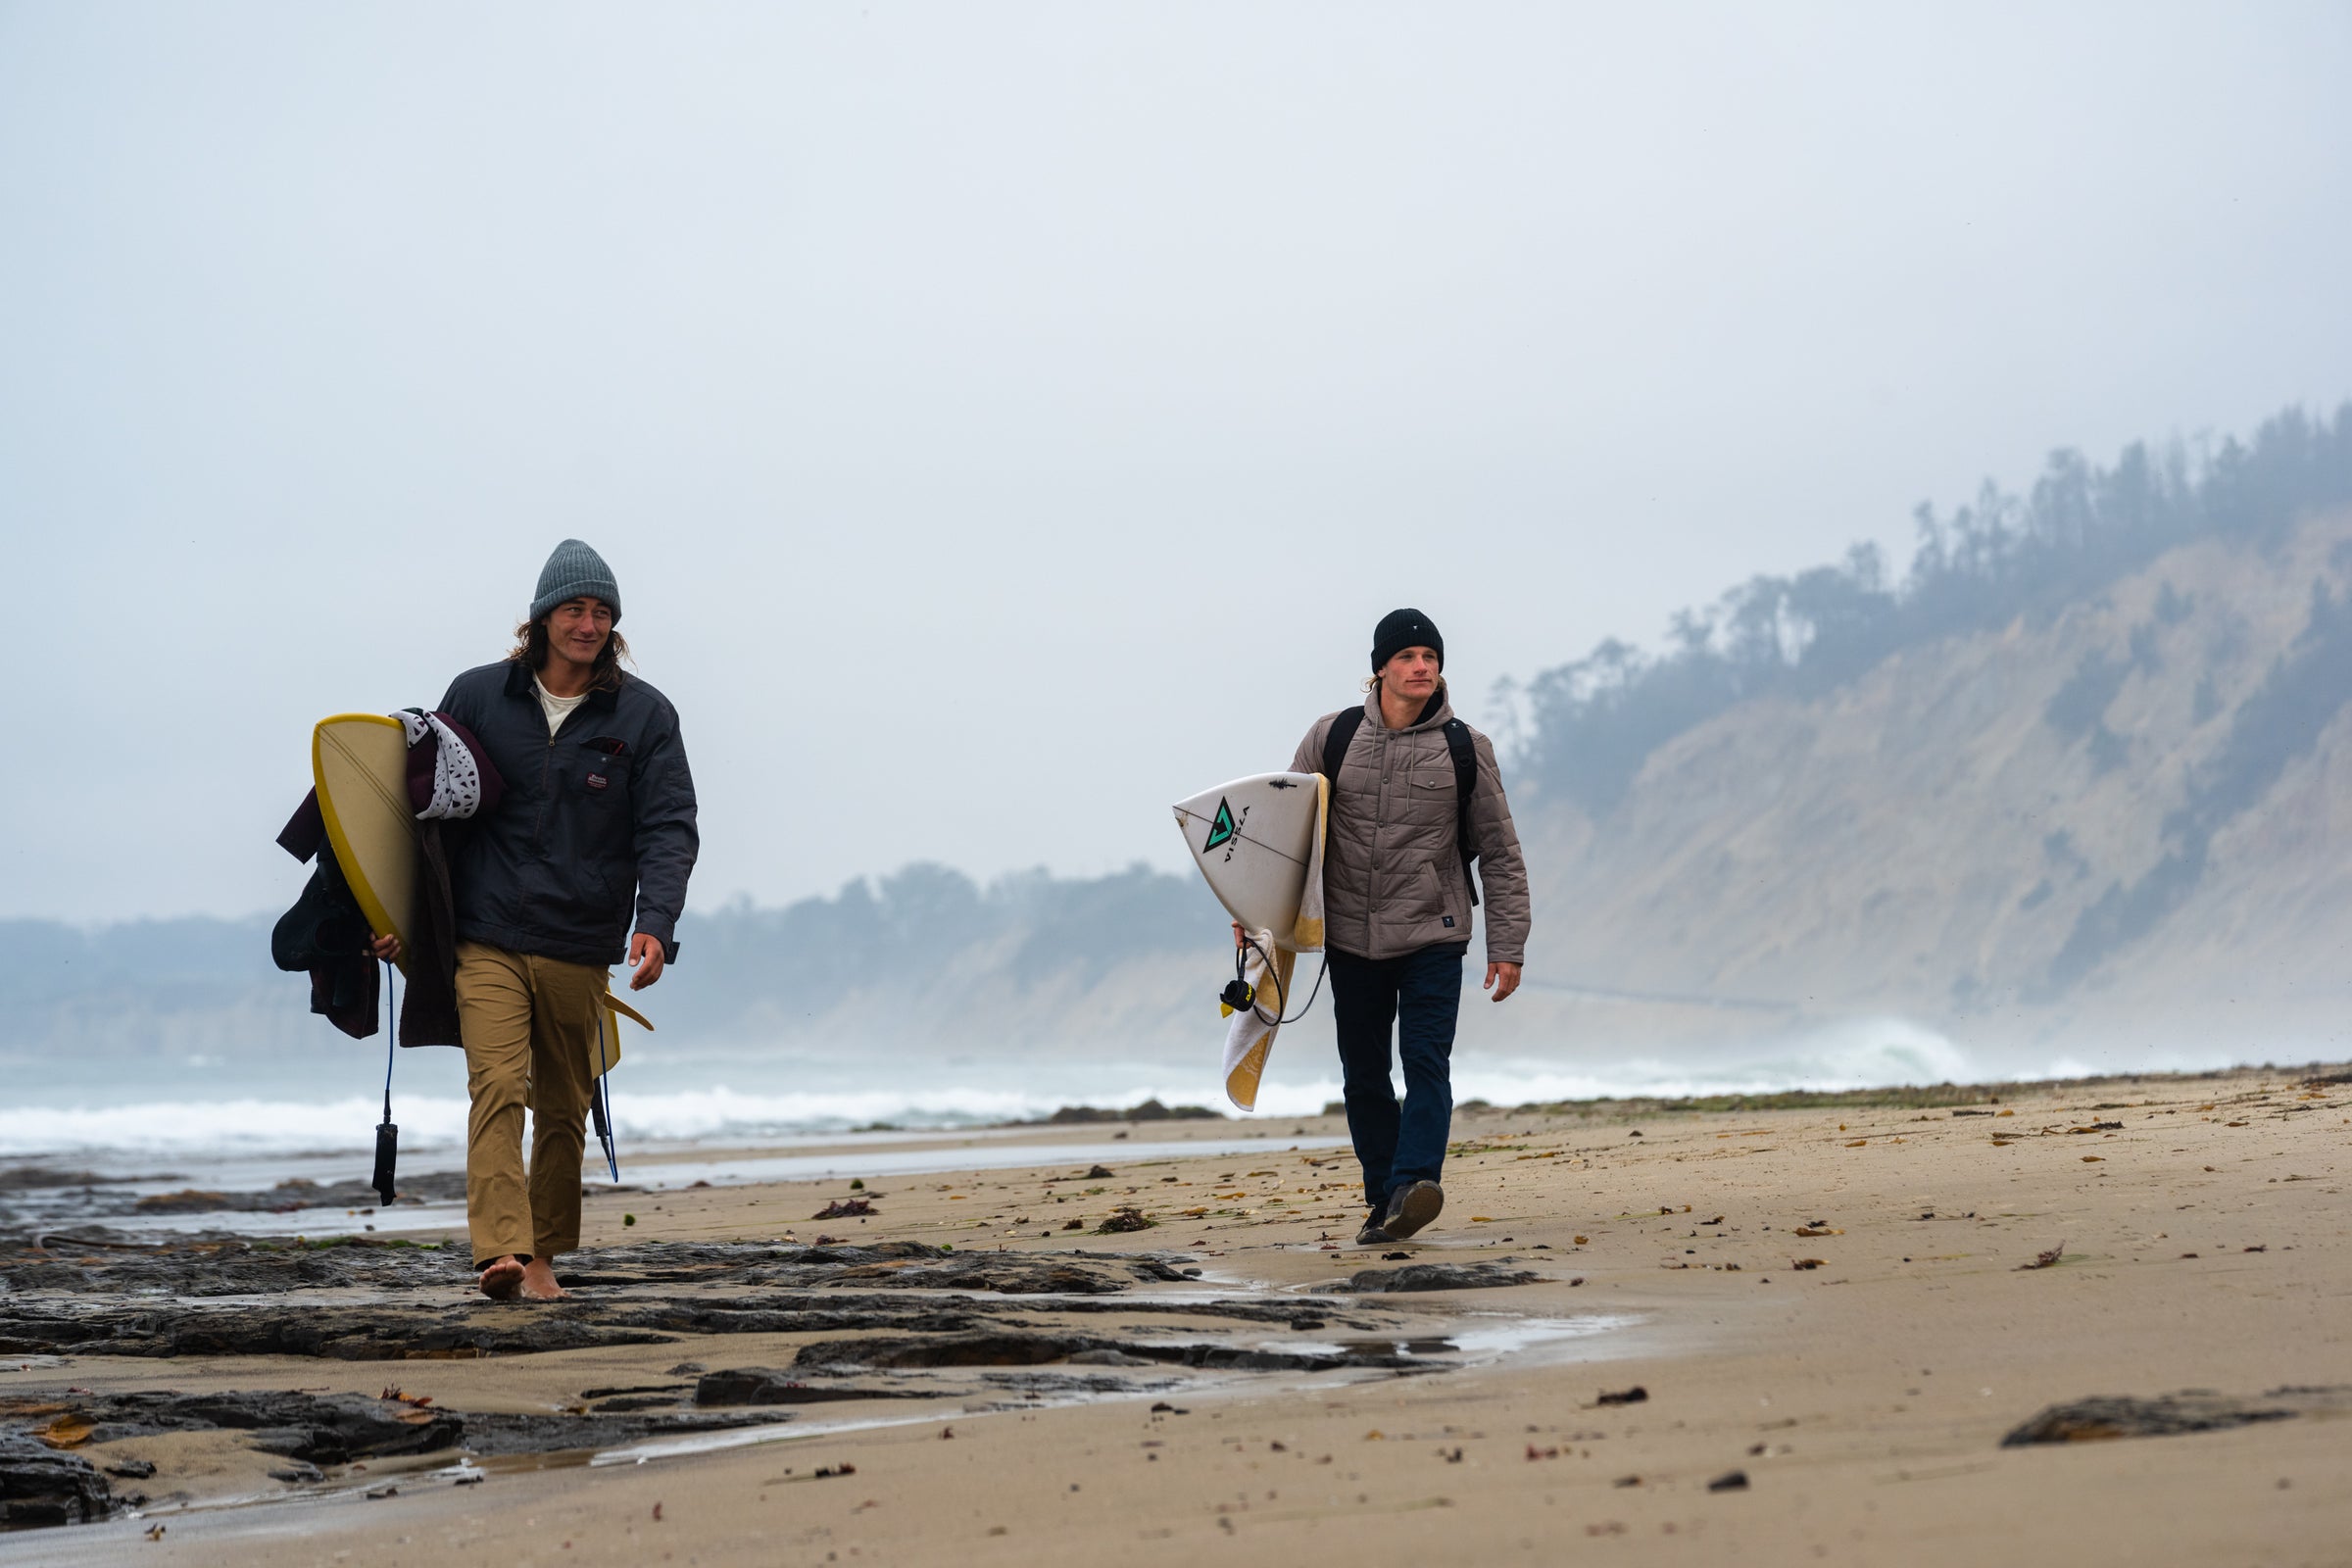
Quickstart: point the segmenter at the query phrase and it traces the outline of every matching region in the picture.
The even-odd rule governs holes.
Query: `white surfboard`
[[[1257,775],[1230,782],[1174,806],[1176,820],[1212,892],[1244,929],[1288,935],[1297,924],[1314,847],[1320,781],[1315,774],[1282,772]]]

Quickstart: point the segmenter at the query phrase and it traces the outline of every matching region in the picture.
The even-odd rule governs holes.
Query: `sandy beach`
[[[1294,1560],[1759,1561],[2343,1563],[2352,1552],[2352,1357],[2344,1176],[2352,1089],[2336,1072],[2304,1069],[2011,1088],[1971,1101],[1697,1111],[1621,1104],[1457,1114],[1444,1219],[1387,1258],[1353,1247],[1355,1171],[1330,1119],[1051,1130],[1032,1167],[593,1196],[575,1301],[558,1309],[477,1303],[438,1249],[340,1249],[429,1270],[400,1291],[347,1281],[202,1299],[105,1284],[136,1251],[53,1246],[10,1262],[8,1407],[59,1450],[148,1477],[111,1483],[149,1499],[123,1518],[0,1536],[0,1563],[757,1563]],[[291,1472],[247,1430],[111,1437],[96,1405],[146,1391],[355,1394],[410,1419],[673,1420],[715,1372],[771,1368],[783,1404],[729,1407],[739,1425],[469,1458],[467,1444]],[[104,1300],[167,1325],[294,1308],[319,1324],[383,1314],[395,1297],[436,1326],[567,1323],[608,1340],[529,1352],[333,1348],[317,1354],[41,1351],[26,1337]],[[2052,1407],[2100,1396],[2149,1399],[2211,1390],[2165,1412],[2209,1431],[2004,1446],[2002,1440]],[[807,1333],[740,1314],[783,1298],[847,1305]],[[706,1298],[739,1314],[722,1332],[688,1332],[645,1314]],[[761,1289],[722,1243],[801,1271]],[[1424,1264],[1461,1270],[1450,1289],[1382,1290]],[[1056,1152],[1110,1141],[1119,1156],[1081,1165]],[[825,1204],[863,1198],[871,1215],[812,1221]],[[935,1287],[864,1287],[952,1266]],[[2071,1429],[2095,1438],[2117,1412],[2089,1410]],[[1242,1137],[1246,1152],[1203,1154],[1188,1145]],[[1125,1206],[1151,1228],[1099,1233]],[[897,1366],[877,1343],[923,1348]]]

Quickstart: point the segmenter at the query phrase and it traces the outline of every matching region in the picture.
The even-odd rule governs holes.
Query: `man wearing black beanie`
[[[1499,1003],[1519,986],[1530,913],[1526,873],[1492,743],[1452,714],[1442,675],[1446,644],[1431,618],[1415,609],[1398,609],[1375,628],[1366,702],[1318,719],[1301,742],[1291,767],[1330,778],[1332,803],[1323,863],[1327,951],[1350,1136],[1362,1169],[1369,1211],[1358,1245],[1403,1240],[1428,1225],[1444,1207],[1441,1175],[1452,1109],[1449,1063],[1476,894],[1469,862],[1478,861],[1486,911],[1487,988]],[[1407,1089],[1400,1107],[1389,1080],[1393,1036]]]

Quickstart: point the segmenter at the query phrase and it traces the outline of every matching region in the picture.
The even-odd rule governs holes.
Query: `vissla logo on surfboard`
[[[1227,799],[1220,797],[1209,834],[1202,847],[1203,854],[1213,851],[1227,844],[1238,835],[1238,825]]]

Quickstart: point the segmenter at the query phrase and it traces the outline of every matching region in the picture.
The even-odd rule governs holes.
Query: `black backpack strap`
[[[1459,718],[1449,718],[1442,727],[1452,762],[1457,792],[1457,844],[1468,886],[1471,906],[1475,907],[1480,902],[1476,880],[1471,875],[1471,866],[1479,857],[1472,825],[1472,803],[1477,781],[1478,767],[1474,745],[1469,727]]]
[[[1341,767],[1347,753],[1365,716],[1364,710],[1360,706],[1343,710],[1335,715],[1323,747],[1322,773],[1328,782],[1332,793],[1336,797]]]

